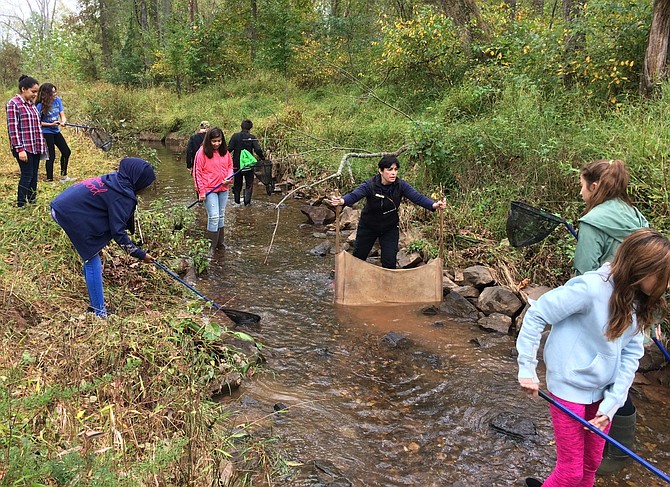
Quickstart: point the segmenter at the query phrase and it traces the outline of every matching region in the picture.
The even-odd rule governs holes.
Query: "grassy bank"
[[[217,478],[248,479],[262,477],[280,464],[270,460],[263,447],[267,433],[256,439],[254,429],[238,418],[233,421],[228,410],[210,399],[211,380],[230,374],[252,375],[256,367],[255,358],[238,352],[238,346],[251,337],[227,328],[232,323],[176,284],[161,270],[128,257],[113,243],[104,250],[104,274],[107,300],[117,313],[102,321],[85,312],[88,301],[80,260],[65,234],[51,219],[48,202],[66,187],[58,183],[46,183],[41,166],[37,204],[16,209],[17,163],[9,154],[5,120],[0,128],[0,206],[0,280],[3,329],[0,339],[0,485],[89,485],[93,486],[186,485],[209,485]],[[200,243],[188,237],[189,217],[167,213],[159,203],[150,208],[140,201],[144,248],[167,266],[177,270],[179,261],[201,251]],[[119,155],[97,151],[85,135],[68,131],[67,138],[73,152],[69,174],[80,179],[115,170]],[[181,230],[175,229],[175,217],[185,224]]]

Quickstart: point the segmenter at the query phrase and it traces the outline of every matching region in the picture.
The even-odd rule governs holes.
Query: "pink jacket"
[[[223,157],[218,152],[214,152],[212,159],[205,156],[202,146],[196,153],[194,160],[192,175],[194,180],[194,184],[199,197],[205,196],[209,192],[216,188],[215,192],[222,192],[228,190],[229,184],[221,185],[220,184],[231,177],[233,173],[232,159],[228,151]]]

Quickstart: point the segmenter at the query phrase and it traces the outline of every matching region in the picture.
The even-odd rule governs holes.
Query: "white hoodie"
[[[589,404],[602,400],[597,414],[606,414],[611,420],[618,409],[624,404],[640,360],[644,353],[643,334],[636,331],[636,318],[634,313],[629,327],[622,336],[611,342],[605,335],[609,317],[609,300],[614,288],[610,275],[610,266],[608,262],[597,270],[571,279],[564,285],[542,295],[527,311],[517,341],[519,373],[518,378],[530,378],[539,383],[536,371],[538,350],[542,333],[546,325],[551,325],[551,330],[544,349],[547,387],[551,393],[564,400],[581,404]]]

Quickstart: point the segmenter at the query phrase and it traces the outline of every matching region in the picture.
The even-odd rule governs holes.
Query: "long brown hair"
[[[47,115],[51,108],[56,97],[56,94],[53,92],[57,89],[55,85],[51,83],[43,83],[39,88],[36,104],[38,103],[42,103],[41,110],[40,109],[41,115]]]
[[[614,259],[611,264],[611,278],[614,284],[614,290],[609,301],[610,317],[606,333],[607,339],[614,340],[621,336],[630,325],[633,311],[637,318],[637,328],[640,332],[664,317],[666,310],[666,302],[663,296],[670,282],[670,241],[655,230],[644,228],[631,233],[618,248]],[[640,282],[650,276],[656,276],[657,284],[652,293],[647,296],[640,288]]]
[[[223,131],[218,127],[214,127],[207,130],[202,145],[204,154],[209,158],[212,158],[214,154],[214,149],[210,141],[215,138],[221,138],[222,142],[218,150],[219,155],[224,156],[227,152],[227,146],[225,137]]]
[[[632,203],[627,193],[627,188],[629,181],[629,174],[622,160],[597,160],[588,164],[581,169],[580,174],[590,186],[594,182],[598,184],[587,205],[585,212],[587,213],[594,207],[610,199],[618,198],[624,201],[632,207]]]

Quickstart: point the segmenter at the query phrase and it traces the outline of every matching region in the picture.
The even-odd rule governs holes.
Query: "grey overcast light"
[[[38,10],[38,4],[41,2],[47,2],[53,6],[52,0],[0,0],[0,15],[7,16],[15,16],[24,18],[30,13],[32,4],[32,10]],[[77,8],[77,0],[55,0],[57,3],[57,17],[61,11],[66,10],[70,12],[76,12]]]

